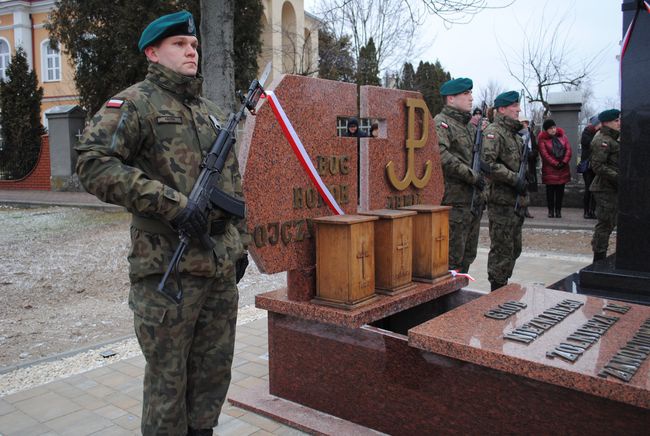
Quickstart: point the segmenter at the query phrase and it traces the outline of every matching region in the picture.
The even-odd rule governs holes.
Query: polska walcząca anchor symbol
[[[424,100],[409,98],[405,101],[408,108],[408,126],[406,146],[407,150],[407,170],[403,180],[399,180],[396,175],[393,162],[391,160],[386,166],[386,170],[388,178],[392,185],[398,190],[404,190],[412,183],[416,188],[421,189],[425,187],[429,181],[432,174],[432,164],[431,160],[427,160],[425,164],[425,171],[422,178],[418,179],[415,173],[415,149],[425,147],[428,137],[429,120],[430,114],[428,109]],[[420,139],[415,139],[415,111],[418,107],[423,113],[422,135]]]

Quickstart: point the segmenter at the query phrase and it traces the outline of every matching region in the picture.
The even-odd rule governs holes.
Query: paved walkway
[[[144,360],[141,355],[86,372],[0,398],[0,435],[8,436],[13,435],[128,435],[139,434]],[[265,318],[237,327],[233,376],[230,392],[251,389],[268,384],[268,372],[267,319]],[[523,283],[529,282],[550,284],[590,263],[589,257],[552,255],[524,254],[517,263],[512,281]],[[219,435],[288,435],[304,433],[259,415],[226,404],[215,432]],[[0,191],[0,203],[26,206],[57,205],[106,208],[103,204],[87,193],[60,193],[40,191]],[[582,219],[582,211],[567,208],[562,219],[548,219],[544,208],[530,208],[535,219],[527,220],[526,226],[553,228],[591,229],[595,221]],[[469,285],[475,289],[484,290],[488,288],[486,273],[487,250],[480,250],[471,272],[478,281]]]

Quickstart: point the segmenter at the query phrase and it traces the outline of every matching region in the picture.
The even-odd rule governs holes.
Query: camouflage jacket
[[[591,151],[590,164],[595,174],[595,178],[590,186],[590,191],[597,192],[617,192],[618,188],[619,158],[620,144],[618,140],[620,133],[614,129],[604,126],[596,133],[591,143]]]
[[[517,198],[515,188],[520,164],[523,141],[517,132],[524,126],[517,120],[495,113],[494,120],[484,131],[482,158],[491,169],[490,181],[488,191],[488,203],[497,205],[514,206]],[[520,197],[520,206],[528,206],[528,195]]]
[[[470,204],[474,189],[475,178],[471,170],[474,139],[476,132],[476,127],[469,123],[470,114],[461,112],[449,106],[445,105],[440,113],[434,117],[435,127],[438,140],[445,185],[445,189],[442,204],[453,205]]]
[[[217,136],[217,129],[209,116],[222,120],[222,113],[216,105],[200,96],[202,78],[182,76],[161,65],[151,63],[146,79],[124,90],[108,101],[95,115],[85,130],[77,148],[78,153],[77,172],[84,187],[103,201],[123,206],[135,216],[131,230],[132,247],[129,254],[130,274],[132,280],[164,272],[179,241],[178,236],[168,223],[187,205],[187,197],[200,171],[199,165]],[[234,273],[234,263],[242,254],[250,239],[243,220],[237,220],[216,209],[209,216],[209,222],[226,219],[225,231],[212,236],[216,248],[207,251],[198,243],[192,243],[184,256],[179,271],[200,276],[212,277]],[[219,185],[227,193],[243,198],[240,174],[234,148],[228,157]]]

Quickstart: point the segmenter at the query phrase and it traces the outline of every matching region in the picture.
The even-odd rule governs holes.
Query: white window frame
[[[0,47],[3,47],[3,43],[5,44],[8,51],[5,53],[0,51],[0,79],[5,80],[7,79],[6,70],[9,66],[11,61],[11,47],[8,40],[5,38],[0,37]]]
[[[42,81],[44,82],[57,82],[61,81],[61,53],[58,48],[55,53],[49,53],[50,48],[49,45],[49,38],[41,42],[41,59]],[[51,59],[54,66],[50,67],[48,63]],[[54,77],[50,79],[48,75],[51,71]]]

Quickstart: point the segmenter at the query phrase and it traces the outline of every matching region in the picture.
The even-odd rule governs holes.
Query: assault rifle
[[[523,148],[521,154],[521,158],[519,170],[517,176],[517,185],[520,185],[522,183],[527,183],[526,172],[527,174],[528,161],[529,149],[528,144],[524,143]],[[516,201],[514,207],[515,213],[521,216],[525,213],[522,210],[520,202],[522,194],[517,193]]]
[[[490,171],[485,163],[481,161],[482,145],[482,133],[483,117],[478,121],[476,134],[473,148],[472,167],[472,171],[476,174],[480,174],[482,172],[488,175]],[[481,194],[480,190],[474,185],[473,190],[472,199],[470,207],[471,212],[474,216],[478,216],[481,213],[483,205],[479,198]],[[484,102],[480,113],[485,114],[486,108],[486,103]]]
[[[194,185],[188,198],[196,203],[201,211],[207,216],[210,210],[219,208],[232,215],[241,218],[245,217],[246,211],[244,202],[218,189],[218,182],[221,177],[223,168],[233,145],[236,140],[235,131],[246,110],[255,116],[255,108],[260,97],[264,92],[263,85],[271,70],[269,62],[260,80],[255,79],[251,82],[246,96],[239,90],[237,94],[242,104],[241,109],[236,113],[232,113],[225,128],[221,128],[213,117],[209,117],[219,131],[217,138],[212,145],[210,150],[201,163],[201,171]],[[179,232],[180,242],[156,290],[177,304],[183,300],[183,293],[181,281],[178,269],[181,259],[190,242],[189,236],[183,232]],[[177,289],[172,291],[165,287],[172,270],[174,273]],[[205,248],[213,248],[214,244],[207,233],[201,237],[201,242]]]

